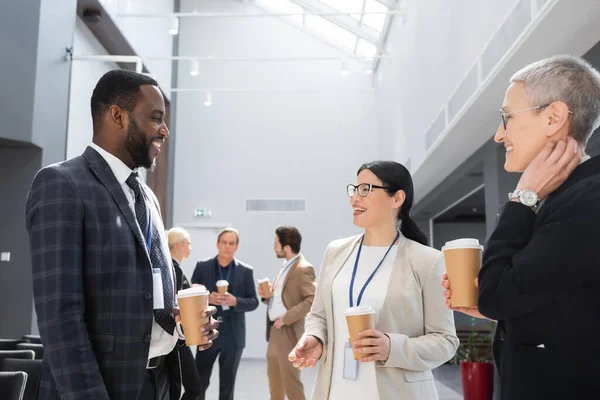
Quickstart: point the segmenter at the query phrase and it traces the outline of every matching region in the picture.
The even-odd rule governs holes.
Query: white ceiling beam
[[[358,21],[348,15],[344,15],[337,17],[326,15],[332,8],[323,3],[317,5],[314,1],[300,0],[289,0],[292,2],[310,12],[325,12],[321,16],[328,21],[356,35],[360,38],[364,39],[376,45],[378,44],[378,39],[379,33],[375,30],[366,26],[360,27]],[[359,12],[350,14],[361,14]],[[330,9],[325,11],[324,8]]]
[[[398,0],[374,0],[384,5],[390,9],[392,10],[396,8],[398,5]]]
[[[298,29],[310,36],[316,40],[329,47],[330,47],[339,52],[346,57],[353,57],[354,55],[353,53],[344,48],[324,39],[323,36],[314,33],[304,27],[304,22],[302,26],[301,26],[292,22],[286,18],[280,18],[280,20],[294,28]],[[260,6],[255,3],[253,3],[254,6],[266,12],[270,12],[270,11]]]

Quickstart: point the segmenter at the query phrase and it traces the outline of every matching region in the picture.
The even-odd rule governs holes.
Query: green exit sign
[[[211,216],[211,212],[209,209],[203,208],[199,208],[194,211],[194,216],[197,217],[209,217]]]

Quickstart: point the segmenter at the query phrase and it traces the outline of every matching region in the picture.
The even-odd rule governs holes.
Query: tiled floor
[[[269,393],[266,360],[242,360],[238,373],[236,385],[235,400],[269,400]],[[434,371],[438,391],[440,400],[461,400],[463,395],[455,390],[460,391],[460,376],[457,366],[445,365]],[[207,400],[218,400],[218,365],[216,362],[211,380],[211,384],[207,393]],[[307,396],[310,396],[314,382],[316,373],[316,369],[309,369],[302,372],[302,379],[304,383]]]

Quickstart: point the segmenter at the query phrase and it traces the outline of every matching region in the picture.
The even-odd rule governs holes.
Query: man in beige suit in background
[[[315,292],[315,274],[313,266],[300,254],[301,236],[298,230],[294,227],[279,227],[276,231],[274,249],[277,257],[286,260],[271,285],[268,293],[264,293],[259,286],[259,294],[263,302],[268,305],[266,335],[268,343],[267,357],[268,365],[268,372],[271,400],[284,400],[285,396],[291,400],[305,400],[304,388],[300,378],[300,371],[294,367],[288,360],[288,355],[294,347],[304,332],[304,320],[312,305]]]

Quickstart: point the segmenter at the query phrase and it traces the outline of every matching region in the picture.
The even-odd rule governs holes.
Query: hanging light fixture
[[[212,93],[208,91],[207,91],[205,96],[205,100],[203,104],[208,107],[210,107],[212,104]]]
[[[178,35],[179,31],[179,18],[175,17],[172,17],[171,20],[171,25],[168,32],[169,32],[170,35]]]
[[[341,61],[341,71],[340,71],[342,75],[347,75],[350,73],[348,67],[348,60],[347,58],[343,58]]]
[[[198,76],[199,74],[199,65],[198,60],[195,59],[191,60],[192,64],[192,66],[190,71],[190,75],[194,76]]]

